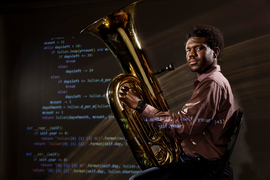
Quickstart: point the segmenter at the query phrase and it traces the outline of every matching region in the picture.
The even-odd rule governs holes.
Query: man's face
[[[198,75],[200,75],[205,72],[212,67],[212,66],[217,64],[215,53],[208,45],[206,42],[206,38],[204,37],[192,37],[190,38],[189,38],[186,44],[186,49],[185,47],[186,52],[186,56],[187,62],[192,72],[197,72]]]

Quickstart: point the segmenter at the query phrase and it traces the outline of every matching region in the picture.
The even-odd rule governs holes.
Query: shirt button
[[[192,144],[195,145],[196,145],[196,142],[195,142],[191,139]]]

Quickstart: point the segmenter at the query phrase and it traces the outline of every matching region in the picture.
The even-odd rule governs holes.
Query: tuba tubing
[[[168,136],[157,130],[144,120],[138,112],[128,107],[119,100],[119,93],[121,86],[128,86],[135,89],[136,91],[146,103],[154,107],[163,111],[168,111],[169,107],[163,96],[161,89],[151,67],[141,43],[134,20],[136,5],[142,1],[137,1],[114,12],[98,20],[81,31],[82,32],[91,34],[102,40],[116,58],[124,73],[117,76],[110,82],[106,94],[107,101],[119,125],[132,152],[134,157],[142,169],[146,169],[151,167],[179,161],[179,146],[176,138]]]

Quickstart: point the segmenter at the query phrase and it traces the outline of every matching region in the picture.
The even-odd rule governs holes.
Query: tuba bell
[[[137,4],[142,1],[137,1],[98,20],[81,31],[92,34],[102,40],[110,50],[117,60],[121,67],[124,73],[119,75],[112,80],[109,85],[106,94],[107,101],[119,125],[132,152],[134,157],[139,165],[143,170],[151,167],[179,161],[179,147],[177,139],[174,137],[168,136],[157,130],[147,123],[137,111],[128,107],[119,100],[119,91],[122,86],[127,86],[136,90],[136,91],[146,103],[162,111],[168,111],[169,109],[168,105],[163,96],[161,89],[149,63],[145,52],[141,44],[140,38],[139,38],[134,20],[135,11]]]

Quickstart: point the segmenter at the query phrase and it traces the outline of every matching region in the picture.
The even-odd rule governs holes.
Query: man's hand
[[[128,106],[133,109],[136,109],[138,102],[138,101],[142,100],[138,97],[140,96],[136,93],[136,91],[128,87],[124,86],[123,88],[122,86],[119,94],[119,99],[123,102]]]

